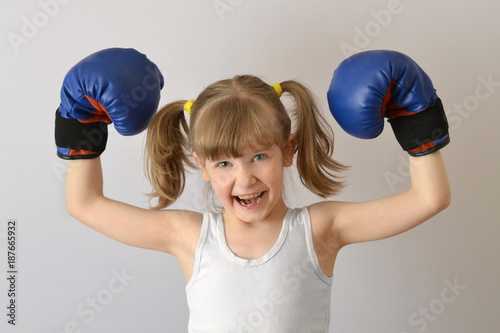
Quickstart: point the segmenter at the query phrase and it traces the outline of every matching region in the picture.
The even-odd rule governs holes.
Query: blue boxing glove
[[[450,141],[448,131],[448,124],[442,104],[436,93],[430,78],[412,59],[401,53],[393,51],[380,50],[362,52],[354,55],[344,60],[335,71],[327,95],[331,113],[342,128],[348,133],[358,138],[369,139],[377,137],[382,131],[384,126],[384,118],[387,117],[402,148],[413,156],[421,156],[429,154],[446,146]]]
[[[137,134],[145,130],[157,110],[160,98],[160,92],[164,84],[163,77],[158,67],[144,55],[133,49],[112,48],[99,51],[86,57],[69,70],[64,79],[61,91],[61,104],[56,112],[55,131],[55,138],[58,156],[64,159],[79,159],[96,158],[104,151],[107,139],[107,125],[112,123],[119,134],[127,136]]]

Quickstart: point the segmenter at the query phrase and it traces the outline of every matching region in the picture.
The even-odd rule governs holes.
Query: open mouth
[[[241,205],[245,207],[249,207],[254,206],[258,204],[262,198],[265,192],[260,193],[248,195],[236,196],[234,197],[240,204]]]

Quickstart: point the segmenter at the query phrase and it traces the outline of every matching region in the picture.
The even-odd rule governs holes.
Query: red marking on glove
[[[386,115],[386,113],[388,110],[388,105],[390,102],[392,96],[391,95],[391,91],[395,83],[395,81],[392,81],[390,84],[386,94],[384,97],[382,107],[381,109],[382,113],[382,117],[388,116],[390,115]]]
[[[413,152],[424,151],[433,147],[436,145],[434,141],[430,141],[430,142],[424,144],[416,148],[407,151],[409,152]]]
[[[94,105],[95,110],[91,118],[86,120],[79,120],[80,122],[85,123],[97,122],[102,121],[108,124],[112,122],[112,121],[104,106],[99,102],[93,99],[86,95],[84,95],[92,105],[93,107]]]
[[[392,81],[389,86],[388,90],[385,96],[384,97],[382,107],[382,116],[385,117],[392,118],[392,119],[400,116],[404,116],[414,114],[416,113],[408,113],[408,111],[409,107],[407,107],[401,108],[400,106],[396,105],[392,99],[392,97],[391,92],[396,82],[397,81]]]
[[[91,155],[96,154],[96,152],[88,151],[89,150],[85,150],[79,149],[81,150],[75,149],[71,149],[69,153],[70,156],[75,155],[79,155],[77,156],[84,155]]]

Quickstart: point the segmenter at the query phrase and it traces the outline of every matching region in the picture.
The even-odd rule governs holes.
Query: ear
[[[203,161],[201,161],[201,160],[196,153],[197,152],[193,152],[193,154],[192,154],[200,170],[205,181],[209,181],[208,173],[206,171]]]
[[[286,167],[290,167],[293,163],[293,157],[295,153],[296,143],[295,135],[291,134],[288,139],[283,148],[283,156],[284,166]]]

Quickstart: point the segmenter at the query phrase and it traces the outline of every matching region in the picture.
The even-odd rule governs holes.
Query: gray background
[[[288,79],[300,79],[315,91],[336,134],[336,159],[353,166],[346,174],[349,186],[335,200],[360,201],[386,196],[408,188],[407,155],[401,151],[389,128],[376,140],[360,140],[346,135],[327,113],[326,92],[334,69],[350,52],[372,49],[394,49],[408,54],[421,65],[432,78],[449,116],[452,143],[443,151],[453,192],[453,202],[447,210],[405,234],[386,240],[349,246],[342,250],[336,265],[332,299],[331,332],[497,332],[500,328],[499,214],[498,210],[500,157],[497,151],[500,97],[500,2],[483,0],[300,1],[227,0],[213,1],[87,1],[69,0],[0,1],[1,90],[2,111],[1,132],[0,276],[7,275],[7,221],[18,220],[17,326],[7,325],[7,279],[0,278],[0,327],[2,332],[186,332],[188,314],[184,292],[185,282],[179,265],[172,256],[122,245],[93,231],[68,216],[64,204],[64,180],[66,163],[56,157],[53,136],[54,112],[59,103],[59,89],[67,69],[87,55],[108,47],[133,47],[148,55],[161,69],[166,79],[161,105],[175,100],[195,98],[208,83],[242,73],[259,75],[270,84]],[[150,188],[143,172],[144,133],[134,137],[121,137],[112,129],[103,161],[106,196],[147,208],[146,194]],[[183,196],[173,207],[204,211],[200,176],[194,171]],[[299,185],[286,187],[290,206],[303,206],[320,200]],[[291,183],[296,180],[295,172],[290,174]]]

